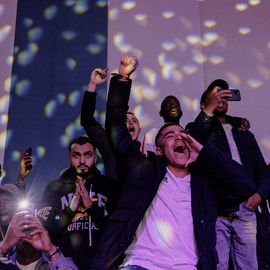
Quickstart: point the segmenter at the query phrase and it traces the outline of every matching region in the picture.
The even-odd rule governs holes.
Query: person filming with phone
[[[216,248],[218,253],[219,259],[218,269],[225,270],[229,269],[230,255],[234,269],[247,269],[254,270],[258,269],[256,250],[256,238],[257,230],[256,211],[261,202],[269,197],[270,187],[269,183],[270,175],[261,152],[254,136],[247,128],[249,128],[249,122],[245,119],[227,115],[230,100],[240,100],[240,96],[238,91],[238,98],[234,98],[226,81],[219,79],[212,82],[204,92],[201,97],[201,111],[194,122],[188,124],[186,128],[191,135],[201,143],[204,144],[211,142],[224,153],[239,163],[245,168],[247,175],[251,176],[257,187],[256,192],[247,199],[247,201],[233,207],[228,207],[224,202],[228,195],[223,191],[218,192],[219,209],[218,218],[216,224],[217,243]]]

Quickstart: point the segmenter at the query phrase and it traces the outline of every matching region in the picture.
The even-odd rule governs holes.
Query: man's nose
[[[85,163],[85,157],[82,155],[80,158],[80,163]]]

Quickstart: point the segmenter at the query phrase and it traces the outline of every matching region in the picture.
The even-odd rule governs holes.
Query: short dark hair
[[[85,136],[81,136],[74,138],[70,143],[68,149],[69,153],[71,150],[72,145],[76,144],[83,145],[87,143],[91,144],[94,148],[95,150],[95,146],[90,138]]]
[[[182,127],[181,126],[179,123],[171,122],[167,122],[169,123],[165,123],[159,130],[155,138],[155,145],[158,146],[158,140],[161,135],[162,131],[166,128],[170,126],[176,125],[174,126],[178,126]]]
[[[222,89],[228,89],[229,87],[228,83],[225,80],[221,79],[217,79],[213,81],[212,81],[205,91],[203,93],[201,97],[200,104],[205,104],[206,102],[207,97],[210,92],[217,86],[221,88]]]

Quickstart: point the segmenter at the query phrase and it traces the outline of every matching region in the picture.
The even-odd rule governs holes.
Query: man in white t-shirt
[[[216,268],[217,256],[215,249],[215,224],[217,213],[215,187],[220,186],[230,192],[232,203],[239,203],[243,201],[254,192],[255,186],[240,164],[225,156],[213,146],[209,145],[203,147],[189,135],[185,133],[183,128],[177,123],[168,123],[161,127],[155,139],[157,154],[149,152],[147,157],[141,153],[137,145],[132,139],[125,124],[130,92],[130,87],[122,85],[126,83],[113,76],[110,83],[107,105],[107,112],[110,116],[109,130],[113,140],[112,146],[118,157],[118,161],[129,169],[117,206],[110,216],[106,229],[100,240],[95,257],[89,269],[108,270],[113,263],[122,258],[119,269],[178,270],[193,270],[198,268],[204,270],[211,270]],[[129,67],[132,62],[131,57],[122,57],[120,65]],[[130,74],[125,73],[125,78]]]

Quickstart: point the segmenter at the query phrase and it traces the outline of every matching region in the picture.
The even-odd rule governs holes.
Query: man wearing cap
[[[255,211],[261,202],[265,199],[269,197],[270,188],[269,183],[270,175],[263,157],[253,134],[247,130],[239,130],[240,118],[234,118],[227,115],[228,107],[228,102],[226,99],[230,94],[228,83],[222,79],[218,79],[211,83],[201,97],[201,106],[202,110],[193,123],[188,124],[189,133],[201,143],[204,144],[211,142],[225,154],[244,166],[247,173],[253,180],[257,187],[255,192],[242,204],[231,207],[224,202],[226,198],[227,194],[220,190],[218,197],[219,201],[219,216],[216,223],[217,243],[216,247],[219,257],[218,269],[224,270],[228,269],[230,254],[232,254],[232,261],[235,269],[248,269],[253,270],[258,269],[256,250],[256,216]]]
[[[107,105],[107,112],[110,116],[110,124],[112,147],[121,160],[128,168],[129,172],[116,208],[110,216],[108,225],[100,240],[96,255],[90,269],[108,269],[117,259],[122,258],[120,269],[152,270],[177,269],[194,270],[198,268],[205,270],[216,269],[217,257],[215,249],[215,230],[216,210],[215,185],[221,185],[231,191],[231,201],[241,201],[254,192],[255,186],[245,173],[241,165],[228,158],[215,148],[210,145],[204,147],[187,134],[178,123],[167,123],[159,131],[156,137],[157,155],[150,151],[147,157],[142,154],[132,139],[125,124],[130,90],[120,92],[118,87],[121,82],[118,78],[112,78],[109,91]],[[123,57],[120,64],[132,70],[132,57]],[[243,184],[247,189],[242,189]]]

